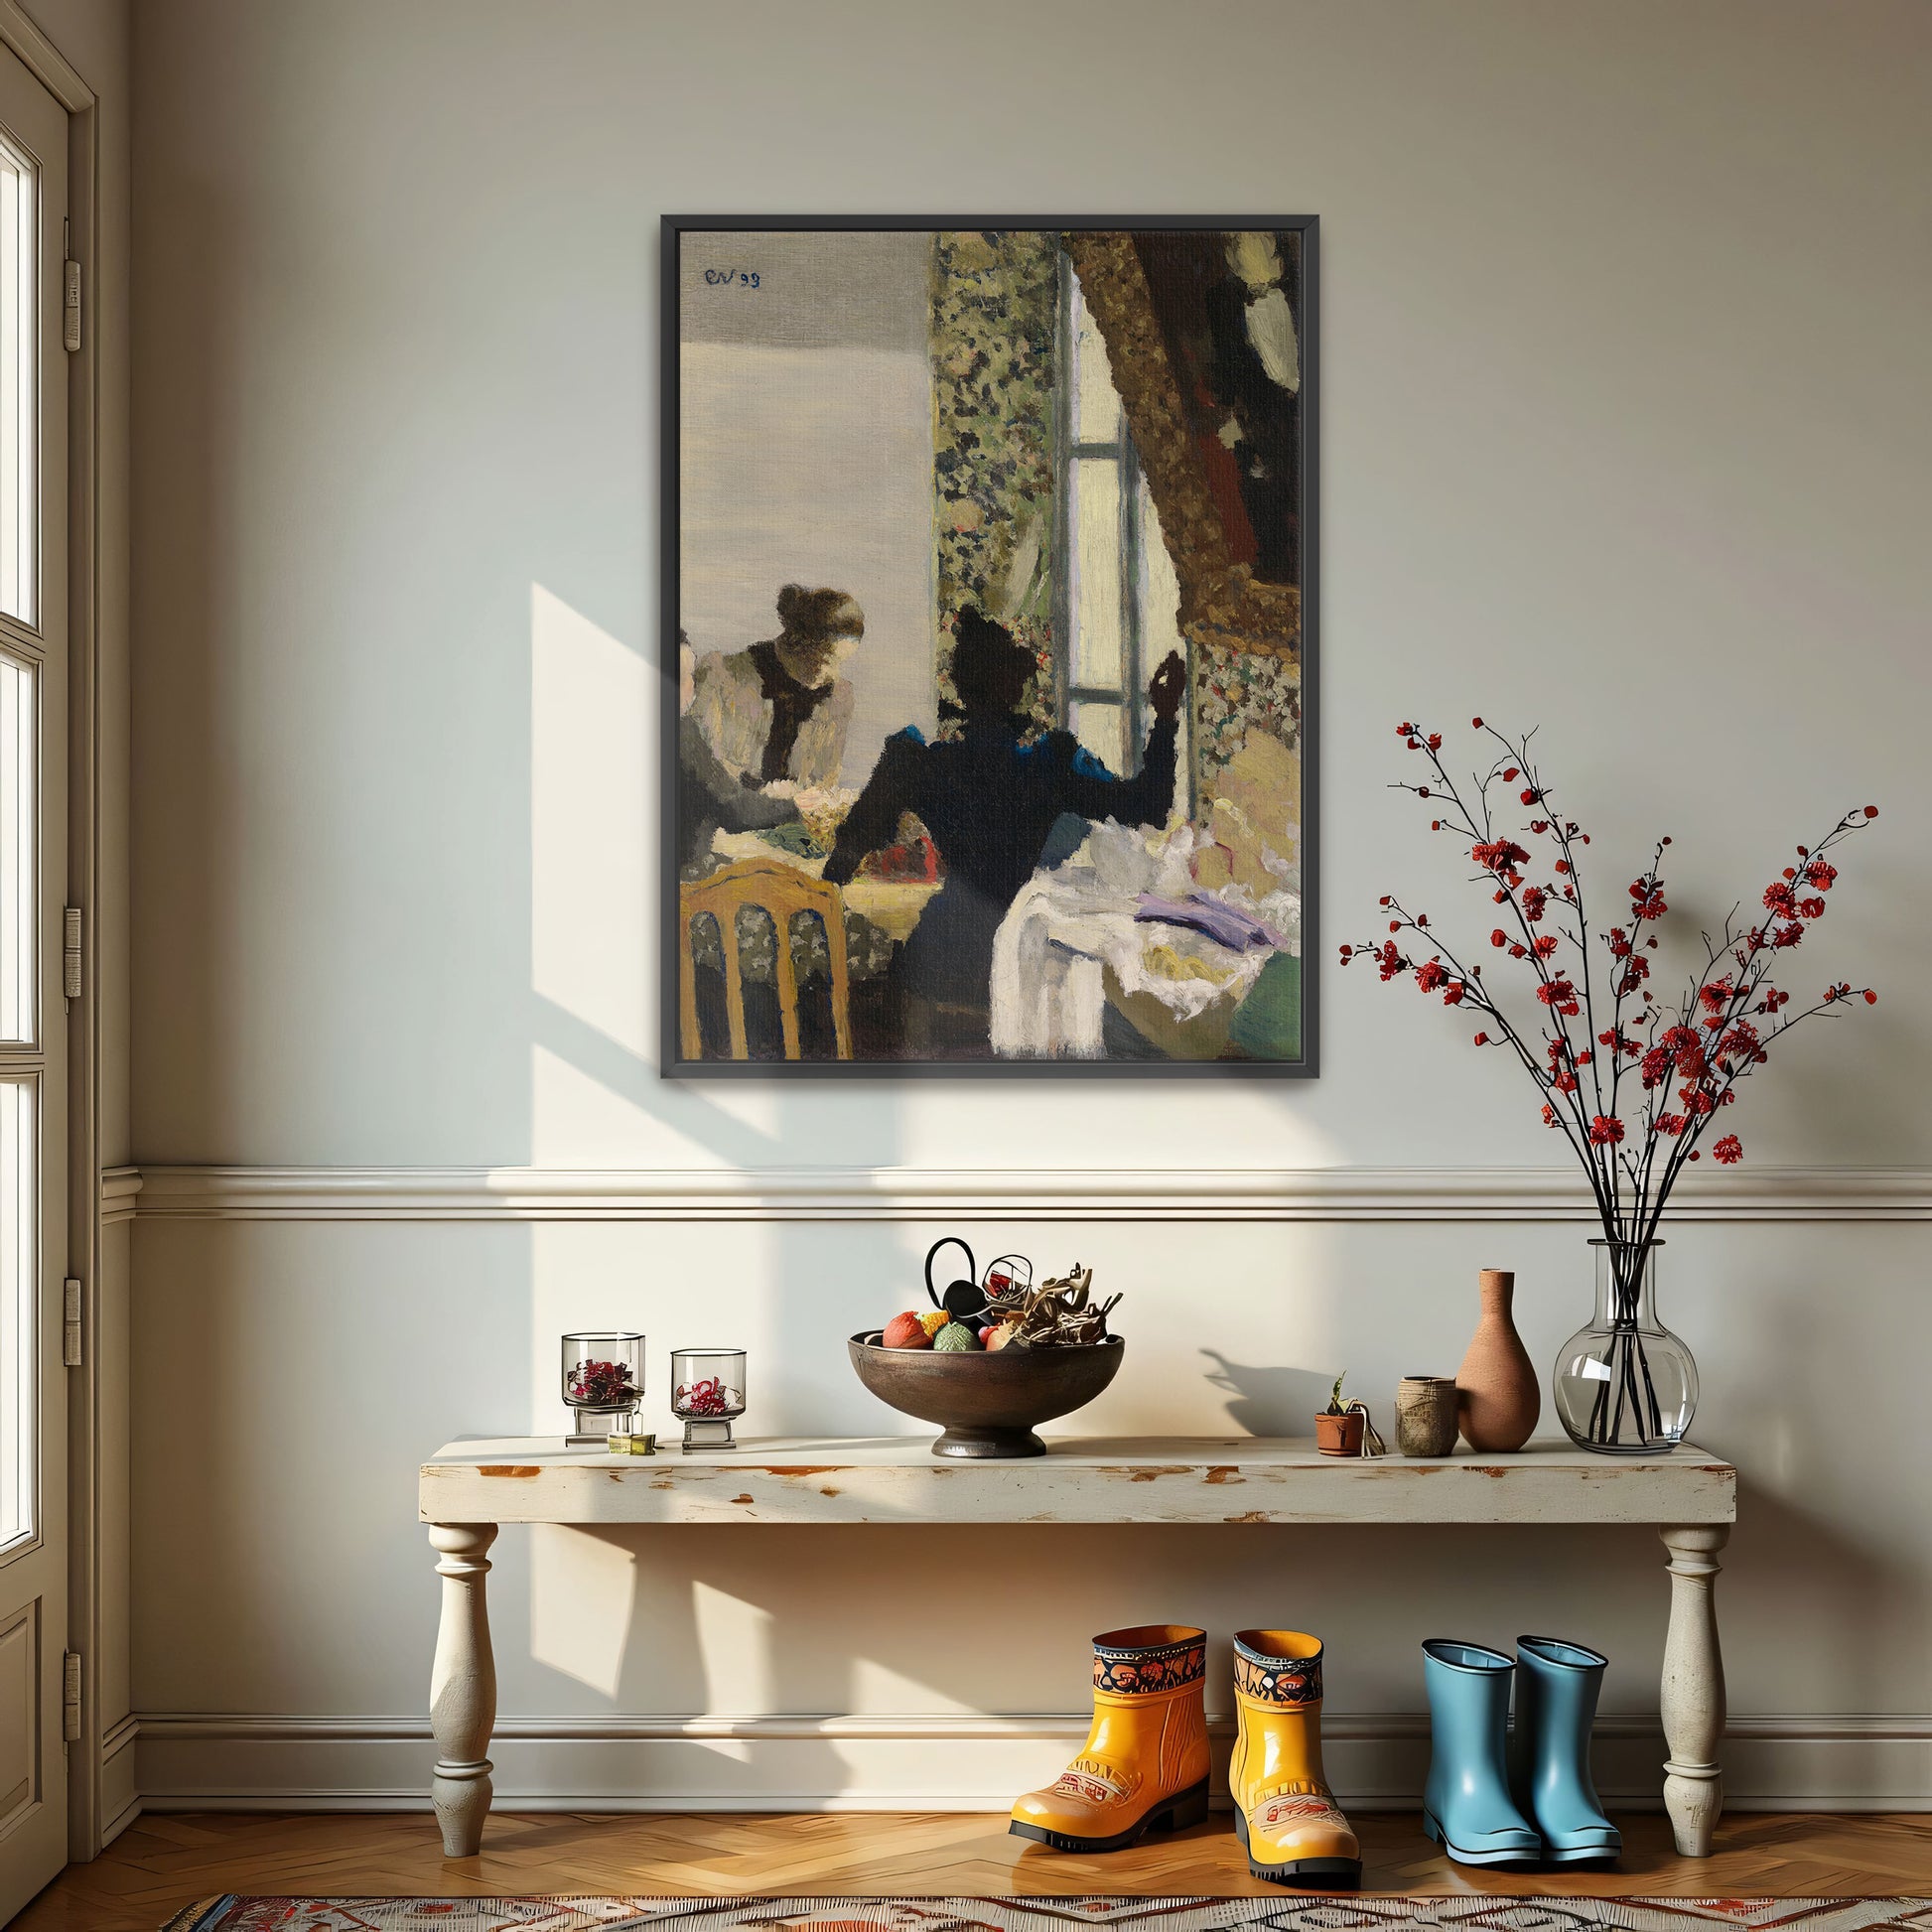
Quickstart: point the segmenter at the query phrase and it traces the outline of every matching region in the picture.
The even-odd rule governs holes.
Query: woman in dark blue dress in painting
[[[1062,729],[1024,743],[1020,707],[1035,669],[1033,654],[1004,627],[969,608],[957,620],[951,671],[963,727],[958,739],[930,744],[912,727],[889,739],[865,787],[843,824],[823,876],[837,885],[850,882],[867,854],[895,843],[901,813],[909,811],[925,825],[945,867],[945,885],[924,909],[902,952],[908,1050],[919,1057],[988,1054],[988,1004],[994,936],[1014,898],[1035,870],[1055,821],[1065,814],[1135,825],[1164,824],[1174,796],[1176,717],[1185,681],[1180,656],[1170,653],[1150,682],[1149,699],[1155,720],[1138,776],[1116,777]]]

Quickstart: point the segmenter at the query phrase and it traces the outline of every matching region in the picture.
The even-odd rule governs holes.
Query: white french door
[[[67,1402],[63,1356],[67,1249],[67,1005],[64,995],[64,905],[67,886],[68,612],[67,500],[68,382],[63,323],[68,114],[11,53],[0,48],[0,1924],[66,1864],[67,1809],[63,1685],[67,1629]]]

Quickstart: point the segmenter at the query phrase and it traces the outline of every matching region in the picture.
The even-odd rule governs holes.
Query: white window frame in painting
[[[1189,656],[1177,626],[1177,590],[1133,437],[1070,259],[1062,254],[1059,278],[1057,443],[1059,491],[1054,598],[1056,721],[1117,775],[1133,775],[1144,754],[1149,722],[1147,687],[1153,669],[1171,649]],[[1090,620],[1094,605],[1082,586],[1085,520],[1112,525],[1117,558],[1117,623],[1109,637]],[[1181,786],[1175,805],[1191,813],[1192,791],[1187,720],[1183,706],[1177,763]],[[1083,391],[1112,395],[1102,435],[1083,419]],[[1116,586],[1109,583],[1097,596],[1111,602]]]

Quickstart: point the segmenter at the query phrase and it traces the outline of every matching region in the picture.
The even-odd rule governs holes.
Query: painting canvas
[[[1314,1072],[1314,219],[1299,217],[1078,221],[671,218],[664,244],[665,1071],[676,1074],[1304,1074]]]

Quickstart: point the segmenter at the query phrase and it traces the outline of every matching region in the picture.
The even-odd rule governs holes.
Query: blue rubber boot
[[[1518,1639],[1513,1725],[1509,1758],[1512,1789],[1520,1805],[1535,1819],[1549,1863],[1613,1862],[1621,1852],[1620,1832],[1605,1816],[1591,1777],[1589,1754],[1591,1727],[1607,1658],[1587,1647],[1550,1638],[1523,1636]]]
[[[1434,1638],[1424,1643],[1425,1675],[1432,1725],[1432,1756],[1425,1794],[1424,1828],[1458,1863],[1532,1867],[1541,1858],[1541,1839],[1510,1795],[1505,1763],[1507,1717],[1514,1666],[1507,1656],[1478,1645]]]

